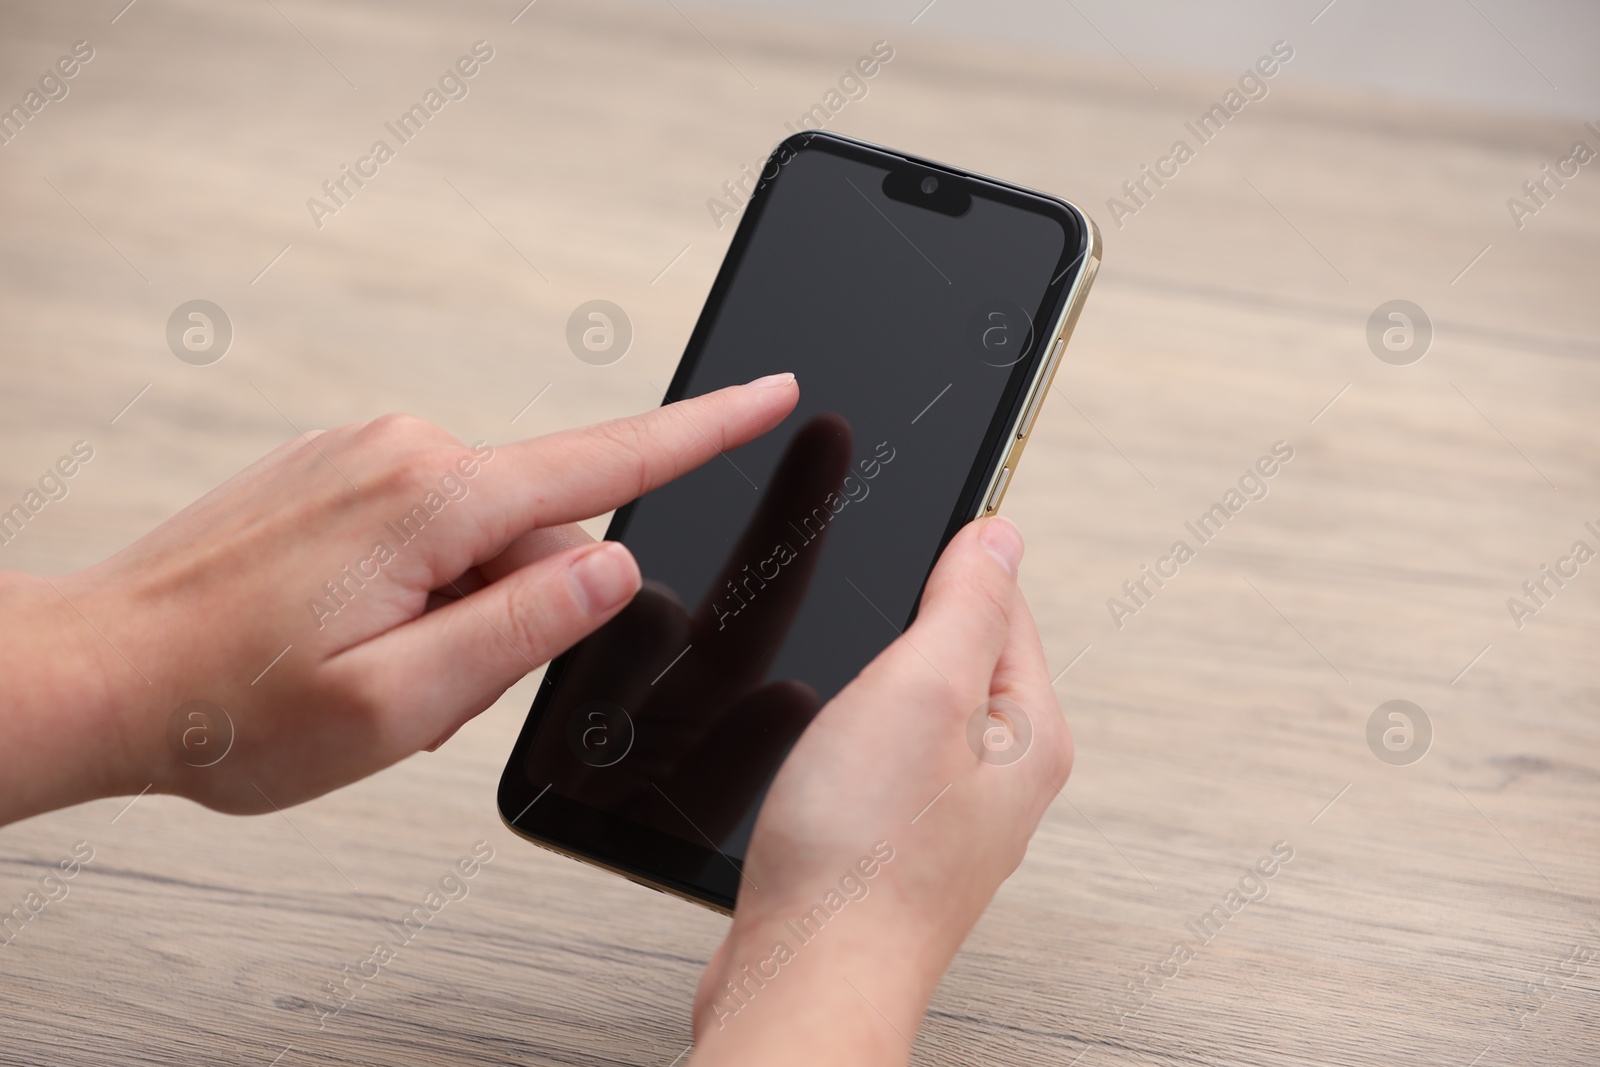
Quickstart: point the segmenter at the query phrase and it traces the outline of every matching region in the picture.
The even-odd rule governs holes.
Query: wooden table
[[[0,88],[7,103],[81,38],[96,55],[0,154],[0,320],[6,324],[0,498],[9,503],[79,438],[97,451],[70,491],[0,553],[0,565],[52,574],[103,558],[298,429],[409,409],[466,438],[508,439],[645,408],[658,401],[728,240],[705,206],[881,37],[896,54],[833,128],[1061,193],[1082,202],[1106,230],[1105,268],[1006,507],[1031,538],[1024,572],[1080,752],[1071,783],[941,987],[915,1053],[922,1063],[1503,1065],[1596,1063],[1600,1048],[1600,853],[1600,566],[1587,566],[1518,629],[1505,601],[1600,522],[1594,413],[1600,394],[1600,178],[1587,166],[1518,230],[1504,202],[1593,130],[1316,90],[1290,64],[1119,230],[1105,204],[1231,87],[1229,77],[1099,65],[940,39],[902,22],[818,28],[659,5],[469,3],[229,4],[101,1],[0,11]],[[8,907],[81,840],[95,858],[0,956],[1,1063],[673,1063],[687,1046],[691,989],[726,920],[519,843],[498,825],[492,787],[533,691],[527,679],[443,749],[283,815],[233,820],[168,797],[100,801],[0,830],[0,902]],[[481,838],[495,858],[355,1003],[319,1030],[313,998]],[[306,204],[479,39],[495,49],[468,87],[318,230]],[[1294,459],[1119,630],[1106,606],[1279,440]],[[638,331],[631,354],[610,368],[579,363],[562,342],[567,314],[593,296],[622,303]],[[163,334],[171,310],[194,297],[220,303],[237,330],[228,358],[204,368],[174,360]],[[1367,317],[1393,298],[1423,306],[1436,332],[1421,362],[1391,366],[1368,349]],[[1395,698],[1424,708],[1434,735],[1425,759],[1392,766],[1368,748],[1368,717]],[[1279,841],[1294,851],[1260,900],[1227,912],[1227,893]],[[1298,15],[1259,34],[1314,50],[1317,32]],[[1208,942],[1186,927],[1221,904],[1230,918]]]

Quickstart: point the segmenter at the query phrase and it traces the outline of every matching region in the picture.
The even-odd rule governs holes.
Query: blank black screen
[[[639,561],[647,585],[629,608],[553,666],[520,751],[528,784],[586,808],[741,860],[756,809],[777,767],[806,722],[906,626],[952,521],[972,515],[974,483],[989,468],[985,443],[1044,345],[1030,321],[1052,313],[1052,282],[1080,245],[1052,203],[945,171],[916,171],[971,195],[959,218],[888,196],[884,180],[905,159],[819,137],[768,167],[667,397],[694,396],[774,372],[794,371],[801,387],[798,407],[777,429],[647,495],[619,513],[608,535],[625,543]]]

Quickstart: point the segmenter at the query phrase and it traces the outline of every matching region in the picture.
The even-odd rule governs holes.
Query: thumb
[[[358,692],[386,725],[381,738],[396,760],[443,738],[494,702],[507,688],[611,619],[630,601],[642,584],[638,566],[629,551],[618,542],[603,541],[561,551],[514,571],[480,590],[343,652],[326,666],[347,676],[345,690]]]
[[[975,692],[987,697],[995,666],[1007,642],[1010,606],[1016,591],[1016,573],[1024,548],[1020,531],[1008,518],[996,517],[971,522],[953,537],[929,577],[915,622],[901,639],[964,698]]]

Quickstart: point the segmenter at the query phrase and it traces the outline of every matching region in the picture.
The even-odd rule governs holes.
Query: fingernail
[[[1008,518],[996,516],[987,521],[980,533],[979,538],[986,550],[1004,566],[1008,573],[1015,575],[1024,551],[1024,542],[1019,528]]]
[[[583,555],[570,566],[567,573],[575,599],[591,614],[603,614],[627,602],[640,588],[640,576],[636,563],[626,548],[614,542],[605,542],[599,547]]]
[[[795,381],[795,375],[791,372],[784,372],[759,378],[747,383],[750,387],[765,388],[783,386],[787,385]]]

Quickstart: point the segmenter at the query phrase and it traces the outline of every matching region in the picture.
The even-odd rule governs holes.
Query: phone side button
[[[1016,436],[1019,440],[1028,436],[1041,409],[1044,398],[1066,343],[1066,337],[1062,336],[1057,341],[1037,379],[1034,392],[1030,399]]]
[[[995,483],[985,507],[986,514],[995,510],[1003,496],[1011,474],[1010,466],[1004,466],[1001,471]]]

